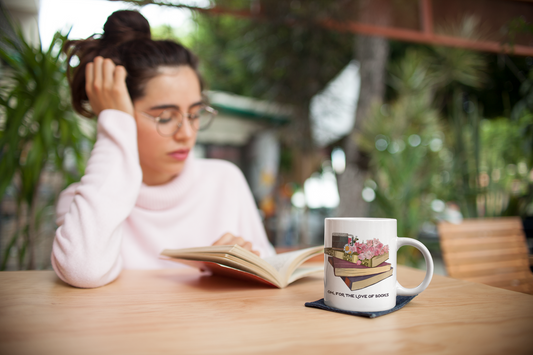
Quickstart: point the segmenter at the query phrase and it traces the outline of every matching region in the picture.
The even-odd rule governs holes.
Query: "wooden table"
[[[323,280],[319,277],[303,279],[283,290],[248,284],[242,281],[201,275],[193,269],[178,270],[126,271],[112,284],[96,289],[76,289],[63,283],[50,271],[0,272],[0,354],[255,354],[259,353],[318,354],[527,354],[533,354],[533,296],[435,275],[429,288],[400,311],[373,320],[304,307],[305,301],[314,301],[323,297]],[[423,272],[405,267],[398,267],[400,282],[411,288],[422,280]]]

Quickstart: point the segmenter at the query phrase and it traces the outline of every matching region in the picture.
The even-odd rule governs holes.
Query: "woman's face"
[[[176,109],[184,114],[197,110],[202,101],[199,79],[193,69],[187,66],[163,67],[159,69],[160,74],[147,82],[145,90],[145,96],[134,101],[135,117],[137,124],[139,157],[143,175],[143,182],[148,185],[160,185],[168,182],[181,173],[188,155],[192,154],[192,150],[196,140],[196,132],[191,126],[188,119],[184,119],[184,123],[174,135],[166,137],[159,134],[156,128],[156,122],[145,116],[141,112],[157,117],[166,109]]]

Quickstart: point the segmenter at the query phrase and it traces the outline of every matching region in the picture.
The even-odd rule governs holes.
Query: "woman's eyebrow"
[[[170,104],[165,104],[167,105],[162,105],[154,106],[148,109],[150,110],[154,110],[167,109],[171,108],[179,110],[179,106],[174,105]]]
[[[171,109],[175,109],[179,110],[180,108],[179,106],[171,104],[162,104],[164,105],[160,105],[152,107],[148,110],[152,110]],[[194,103],[189,106],[189,109],[194,107],[202,105],[204,103],[201,101],[197,101],[199,102]]]

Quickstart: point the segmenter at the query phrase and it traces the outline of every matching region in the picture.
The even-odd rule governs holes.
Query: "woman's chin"
[[[171,166],[167,165],[158,169],[152,169],[142,168],[143,174],[143,182],[149,186],[153,186],[165,184],[169,182],[181,174],[185,165],[185,161],[180,162],[176,162],[170,165]]]

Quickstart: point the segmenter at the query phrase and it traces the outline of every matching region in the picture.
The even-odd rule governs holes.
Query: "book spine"
[[[388,252],[382,255],[376,256],[370,259],[359,259],[358,254],[348,254],[341,250],[337,250],[334,248],[324,248],[324,254],[340,259],[354,263],[357,263],[358,260],[360,260],[362,265],[369,267],[375,267],[379,265],[386,260],[389,259],[389,254]]]
[[[348,277],[363,276],[376,274],[380,273],[385,272],[391,269],[390,264],[375,267],[371,268],[366,268],[362,269],[360,268],[356,269],[352,268],[339,268],[334,266],[332,262],[330,262],[334,269],[335,276],[342,277]]]
[[[390,257],[388,252],[382,255],[376,256],[375,256],[370,259],[367,259],[361,260],[361,264],[368,267],[375,267],[379,265]]]
[[[325,254],[334,257],[347,261],[354,263],[355,263],[359,260],[357,254],[348,254],[342,251],[333,249],[334,248],[325,248],[324,251]]]
[[[351,280],[347,277],[344,277],[344,281],[347,287],[351,290],[352,290],[352,284]]]
[[[353,291],[365,288],[373,285],[393,275],[393,267],[388,271],[379,273],[366,276],[347,277],[343,277],[343,279],[348,288]]]
[[[345,245],[349,243],[349,236],[350,235],[342,233],[344,234],[333,234],[332,237],[332,247],[336,249],[340,249],[344,248]]]

